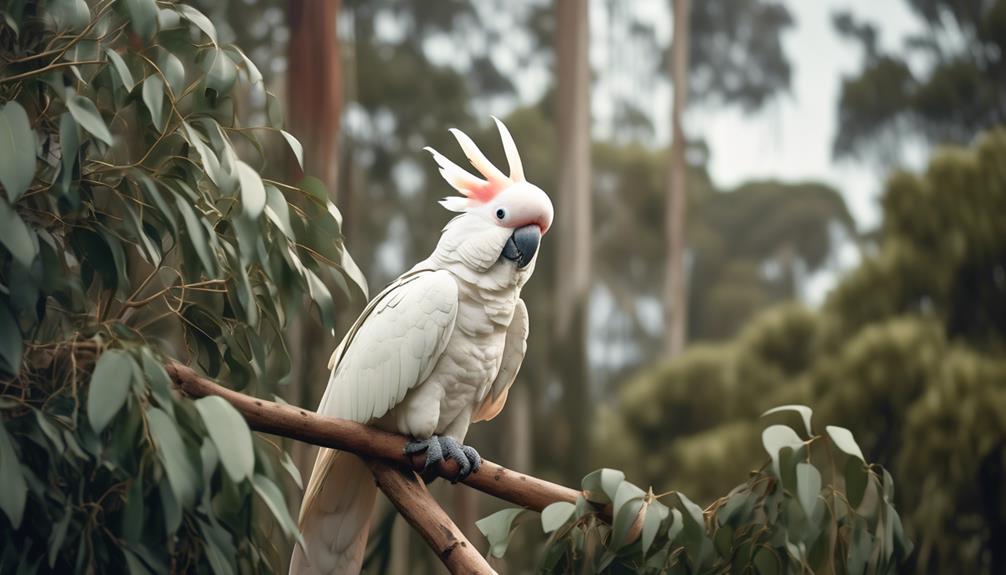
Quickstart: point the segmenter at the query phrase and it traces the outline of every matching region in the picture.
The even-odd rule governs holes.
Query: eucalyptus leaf
[[[176,501],[184,508],[189,508],[194,502],[200,482],[199,474],[189,457],[183,440],[173,420],[162,410],[156,407],[152,407],[147,410],[147,418],[150,428],[151,435],[157,447],[157,453],[164,467],[171,489]]]
[[[107,127],[104,121],[93,102],[85,96],[78,95],[74,95],[67,100],[66,104],[69,111],[78,124],[85,130],[109,146],[113,144],[112,136]]]
[[[568,501],[557,501],[547,506],[541,513],[541,522],[544,533],[550,533],[562,527],[574,514],[576,510],[576,506]]]
[[[7,200],[13,204],[27,190],[34,178],[36,167],[36,139],[26,112],[22,106],[15,101],[10,101],[0,109],[0,181],[7,193]]]
[[[154,74],[149,76],[144,80],[142,90],[143,100],[150,114],[153,123],[159,132],[163,132],[165,123],[163,111],[164,89],[164,83],[158,75]]]
[[[215,260],[211,254],[207,233],[192,207],[180,197],[176,196],[176,204],[179,211],[182,215],[188,235],[189,242],[197,254],[205,272],[208,276],[213,277],[216,275],[216,269]]]
[[[156,5],[155,0],[124,0],[125,5],[129,14],[132,28],[143,39],[148,40],[152,37],[157,27],[158,10]]]
[[[279,523],[286,535],[291,537],[295,537],[300,544],[304,545],[301,533],[286,507],[285,500],[281,491],[270,479],[260,474],[254,474],[251,479],[254,490],[258,493]]]
[[[641,531],[647,506],[641,497],[634,497],[623,502],[615,513],[612,528],[612,535],[609,547],[616,550],[635,541]]]
[[[13,528],[17,529],[21,523],[27,497],[28,487],[21,466],[14,448],[14,444],[5,426],[6,422],[0,418],[0,487],[0,509],[5,513]]]
[[[813,516],[815,509],[820,502],[819,497],[822,484],[822,480],[820,472],[812,465],[808,463],[799,463],[796,467],[796,475],[797,493],[799,501],[808,518]]]
[[[503,558],[512,536],[514,522],[527,510],[519,508],[508,508],[499,511],[477,521],[476,526],[488,540],[490,545],[490,552],[494,557]]]
[[[865,459],[859,446],[855,440],[852,433],[846,428],[835,426],[827,426],[826,431],[835,446],[848,455],[858,458],[861,462],[865,463]]]
[[[171,52],[163,50],[159,59],[159,67],[171,91],[172,97],[177,98],[181,96],[185,88],[185,69],[180,59]]]
[[[584,477],[581,483],[581,487],[584,492],[586,498],[590,501],[600,503],[608,503],[612,502],[619,486],[624,480],[624,472],[617,470],[605,468],[594,471]]]
[[[194,7],[186,4],[177,4],[176,9],[178,13],[195,25],[216,45],[218,42],[216,31],[212,21]]]
[[[285,130],[280,130],[282,135],[295,155],[295,156],[302,171],[304,167],[303,154],[303,146],[294,136]]]
[[[85,27],[90,20],[91,16],[89,8],[84,0],[50,0],[47,4],[47,12],[52,19],[55,25],[58,30],[73,31],[79,31]]]
[[[282,451],[281,464],[284,469],[293,480],[299,490],[303,490],[303,480],[299,470],[287,451]]]
[[[642,489],[627,481],[622,481],[618,486],[612,499],[613,503],[612,512],[617,515],[622,506],[631,500],[643,498],[647,494]]]
[[[66,537],[67,531],[73,516],[73,509],[67,509],[59,521],[54,524],[48,540],[48,565],[51,570],[54,567],[58,554],[62,547]]]
[[[772,414],[789,411],[798,413],[802,418],[808,437],[813,437],[813,433],[811,424],[811,420],[813,412],[811,408],[803,405],[793,404],[775,407],[762,413],[761,417],[765,417]]]
[[[233,61],[229,58],[224,50],[217,48],[210,48],[204,60],[205,74],[205,89],[213,91],[217,97],[227,95],[235,83],[237,74],[237,68]]]
[[[641,544],[644,555],[649,551],[659,531],[660,525],[662,524],[663,518],[656,508],[657,503],[651,503],[650,507],[644,517],[641,535]]]
[[[112,65],[121,83],[127,92],[131,92],[136,83],[128,66],[120,54],[111,48],[106,48],[105,53]]]
[[[254,471],[254,453],[251,432],[243,417],[230,403],[218,396],[208,396],[195,401],[195,405],[200,414],[212,440],[216,446],[224,468],[235,482],[251,477]]]
[[[266,195],[266,204],[264,210],[268,219],[273,222],[286,238],[292,241],[296,240],[290,217],[289,206],[283,194],[274,186],[270,184],[266,184],[264,188]]]
[[[131,356],[125,351],[114,349],[102,353],[99,357],[91,377],[87,400],[87,415],[92,428],[100,434],[125,403],[133,380],[135,365]]]
[[[240,183],[242,204],[245,214],[251,219],[257,219],[264,209],[266,204],[266,193],[261,178],[255,170],[250,166],[242,161],[238,160],[236,166],[237,173]]]
[[[23,348],[22,332],[15,319],[4,302],[0,302],[0,357],[2,370],[16,376],[20,371]]]
[[[66,197],[69,193],[74,174],[74,169],[78,162],[79,142],[79,133],[78,126],[70,113],[66,112],[60,116],[60,129],[61,165],[59,177],[60,192]]]
[[[0,198],[0,242],[23,267],[28,268],[38,253],[38,245],[35,232],[27,226],[5,199]]]
[[[173,399],[171,393],[171,382],[169,377],[160,362],[156,360],[149,348],[144,347],[141,352],[141,357],[142,371],[157,403],[170,416],[174,419],[174,410]]]
[[[782,447],[791,447],[795,449],[803,445],[803,441],[790,427],[783,425],[772,425],[765,429],[762,434],[762,442],[765,449],[771,458],[773,463],[773,467],[777,476],[781,476],[781,472],[779,462],[779,452]]]

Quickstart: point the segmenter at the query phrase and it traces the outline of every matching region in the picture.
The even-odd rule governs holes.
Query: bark
[[[556,222],[558,247],[556,262],[556,285],[555,357],[562,358],[556,374],[562,383],[566,407],[564,415],[569,423],[570,448],[565,455],[567,471],[573,475],[580,475],[588,463],[589,451],[590,392],[586,362],[586,327],[591,272],[592,232],[590,101],[589,35],[588,6],[587,0],[557,0],[555,6],[556,23],[557,123],[558,181]]]
[[[665,280],[664,314],[665,324],[665,352],[668,357],[674,357],[680,354],[684,348],[687,337],[687,284],[685,260],[687,189],[686,139],[684,134],[683,119],[687,103],[689,64],[689,38],[690,0],[671,0],[673,9],[673,40],[670,70],[673,86],[672,129],[672,143],[670,155],[668,182],[669,186],[667,206],[665,217],[665,230],[668,252]]]

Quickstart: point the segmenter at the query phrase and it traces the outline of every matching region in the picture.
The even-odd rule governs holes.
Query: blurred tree
[[[568,459],[571,474],[580,475],[584,474],[589,447],[589,417],[590,393],[586,346],[587,307],[591,282],[592,236],[592,203],[590,145],[590,87],[588,3],[584,0],[555,0],[556,104],[557,188],[554,195],[557,210],[556,225],[558,248],[553,262],[548,262],[556,268],[553,299],[556,307],[553,326],[554,346],[550,355],[563,359],[555,364],[554,377],[561,382],[572,439]]]
[[[925,24],[925,31],[907,38],[900,53],[883,51],[877,44],[878,33],[874,25],[856,21],[848,12],[835,14],[834,24],[839,33],[860,44],[863,49],[863,69],[844,79],[839,106],[839,131],[833,144],[837,156],[875,156],[888,163],[897,161],[899,152],[909,137],[919,137],[934,144],[970,141],[979,131],[1001,124],[1006,118],[1006,102],[1002,88],[1006,80],[1006,0],[906,0],[907,5]]]
[[[1000,573],[1006,566],[1004,463],[1006,459],[1006,397],[1002,392],[1006,343],[1006,238],[999,223],[1006,214],[1006,131],[989,132],[971,149],[950,148],[935,155],[924,174],[896,173],[889,179],[883,198],[884,217],[874,250],[830,294],[820,312],[789,306],[761,314],[734,339],[718,346],[697,346],[670,363],[643,370],[620,391],[617,406],[603,411],[600,445],[607,464],[623,463],[660,487],[687,488],[704,501],[721,491],[735,475],[758,464],[761,456],[750,435],[758,413],[776,404],[803,403],[816,407],[816,421],[848,426],[855,431],[867,456],[880,462],[897,477],[915,478],[894,496],[905,513],[905,528],[919,546],[912,560],[918,572]],[[804,257],[814,259],[812,246]],[[758,243],[752,236],[741,243]]]
[[[757,110],[776,94],[789,88],[790,67],[782,48],[782,34],[793,22],[785,6],[772,1],[746,0],[741,2],[722,0],[699,2],[693,8],[690,0],[671,0],[674,28],[667,69],[673,85],[672,144],[668,165],[665,233],[667,250],[663,297],[665,338],[664,354],[672,357],[682,352],[688,336],[689,282],[686,255],[687,200],[686,153],[687,137],[683,125],[689,95],[708,104],[736,104],[747,110]]]
[[[692,283],[696,288],[688,299],[691,311],[690,332],[698,340],[721,339],[732,336],[743,323],[770,305],[799,297],[805,276],[823,269],[830,263],[839,245],[856,235],[855,225],[840,193],[829,186],[812,182],[790,183],[765,181],[743,184],[730,192],[709,194],[696,203],[690,242],[696,255],[692,270]]]
[[[672,137],[668,166],[668,190],[665,214],[665,229],[667,249],[667,259],[664,283],[664,327],[665,331],[664,354],[668,357],[676,357],[684,349],[688,314],[685,252],[687,191],[686,139],[683,124],[688,95],[691,0],[672,0],[673,36],[669,71],[673,89],[673,100],[671,116],[672,126]]]
[[[291,32],[288,47],[286,83],[288,129],[303,144],[302,163],[292,157],[289,165],[294,180],[302,180],[305,174],[317,177],[326,196],[342,208],[350,203],[346,193],[338,190],[338,140],[342,108],[341,52],[337,29],[340,0],[290,0],[287,6],[287,23]],[[290,327],[293,355],[293,372],[286,396],[292,404],[312,408],[319,402],[328,378],[328,359],[336,344],[333,333],[310,315],[299,315]],[[310,476],[316,449],[309,445],[295,442],[292,447],[296,463],[304,476]]]

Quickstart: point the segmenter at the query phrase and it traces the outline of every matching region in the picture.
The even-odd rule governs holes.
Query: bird
[[[546,192],[527,181],[515,141],[503,122],[494,116],[510,171],[506,175],[489,161],[470,137],[455,128],[450,131],[481,178],[462,168],[431,147],[426,147],[444,180],[459,193],[439,200],[444,208],[458,214],[447,222],[431,255],[398,277],[369,302],[329,359],[330,378],[317,410],[319,414],[351,420],[408,436],[406,454],[425,454],[426,468],[452,458],[459,464],[458,481],[477,471],[482,461],[476,449],[463,443],[471,423],[493,419],[502,409],[526,353],[530,319],[520,292],[533,273],[541,240],[553,223],[554,208]],[[322,448],[317,457],[300,508],[299,525],[303,538],[295,547],[291,561],[290,574],[358,573],[361,569],[377,487],[366,464],[354,454]]]

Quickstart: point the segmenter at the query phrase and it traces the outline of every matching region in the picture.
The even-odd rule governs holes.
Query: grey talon
[[[470,446],[463,445],[461,448],[464,453],[471,464],[471,472],[476,472],[480,468],[482,461],[480,456],[474,448]]]
[[[433,436],[425,440],[414,440],[408,443],[405,448],[405,454],[410,455],[426,451],[426,456],[423,471],[425,471],[438,462],[444,460],[444,454],[437,436]]]
[[[453,484],[465,479],[472,473],[478,470],[481,465],[481,458],[474,448],[462,444],[453,438],[446,436],[433,436],[424,440],[413,440],[406,444],[405,452],[408,456],[426,451],[426,459],[423,471],[426,471],[438,462],[448,459],[453,459],[459,463],[459,474],[451,480]]]

